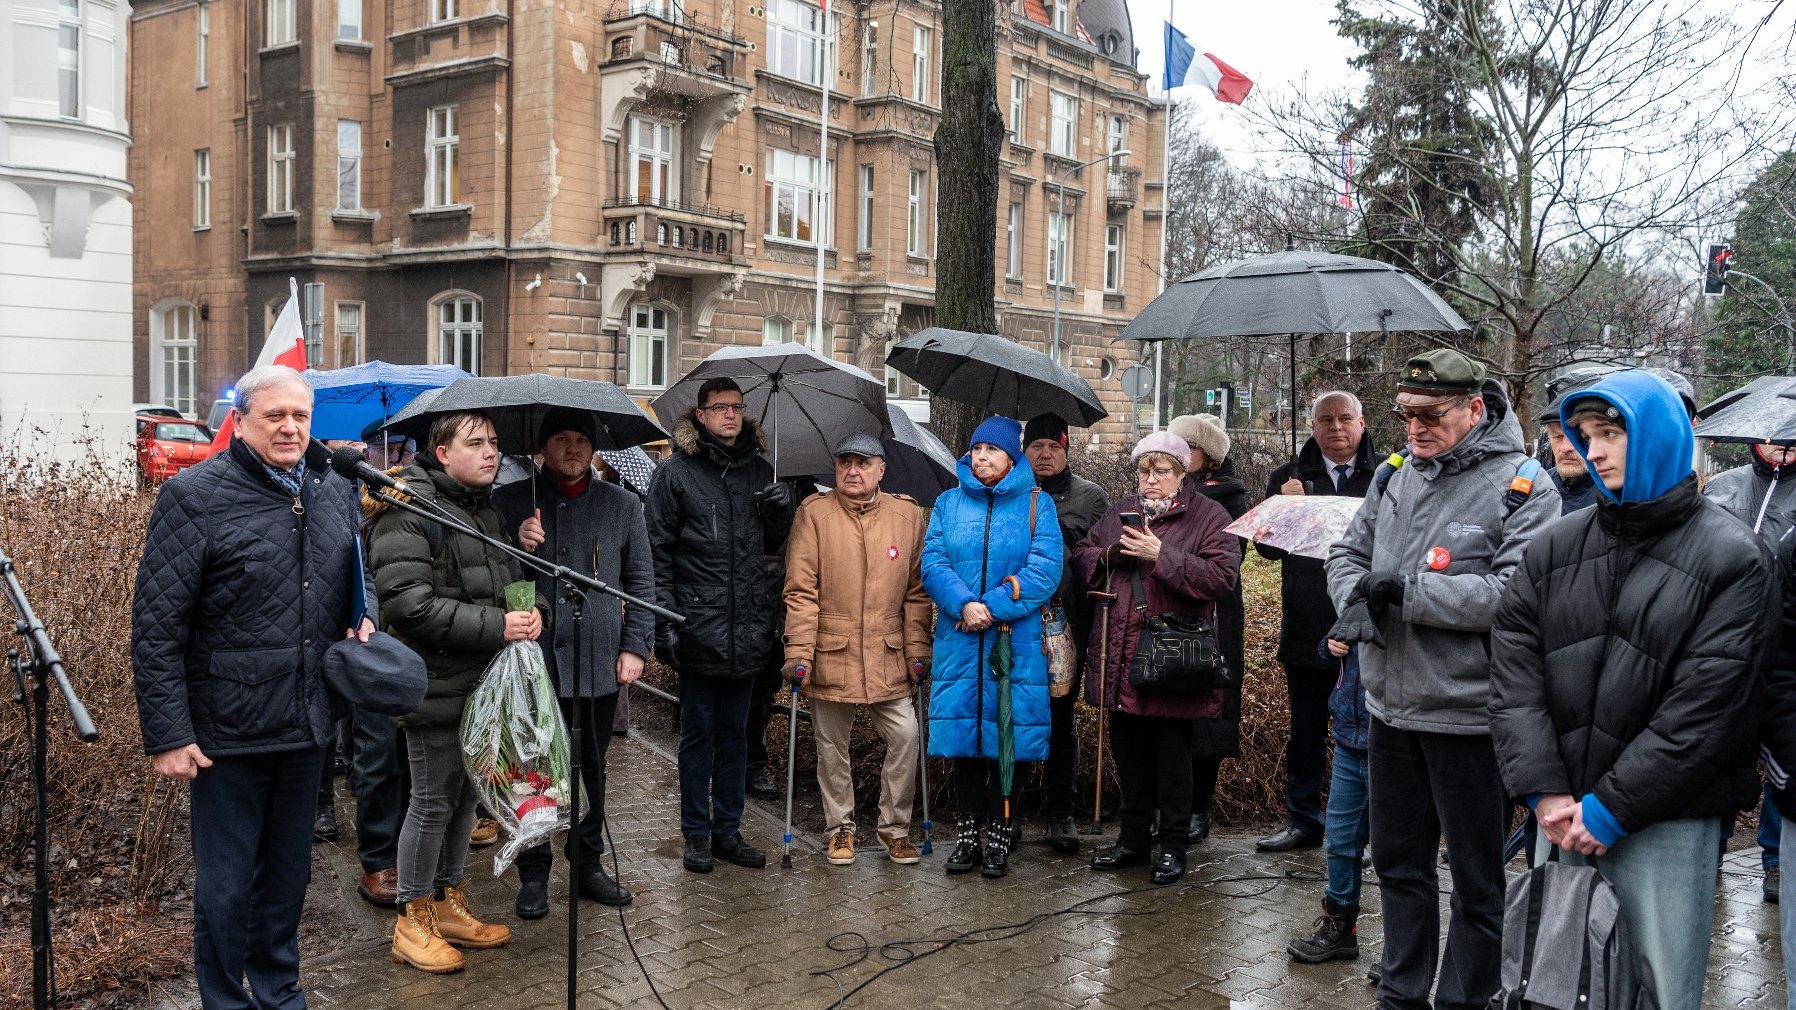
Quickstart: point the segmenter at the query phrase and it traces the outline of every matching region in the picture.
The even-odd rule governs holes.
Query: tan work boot
[[[889,857],[894,863],[905,865],[917,864],[920,860],[920,852],[907,835],[887,835],[882,833],[879,837],[886,849]]]
[[[437,932],[444,939],[459,946],[471,949],[486,949],[505,945],[512,937],[505,925],[481,923],[468,910],[461,883],[444,887],[444,900],[433,902]]]
[[[833,865],[850,865],[856,860],[855,833],[850,828],[840,828],[831,836],[827,849],[827,861]]]
[[[408,964],[426,973],[445,974],[461,970],[464,966],[463,955],[444,940],[436,930],[433,902],[428,898],[420,898],[405,904],[397,917],[390,954],[393,963]]]

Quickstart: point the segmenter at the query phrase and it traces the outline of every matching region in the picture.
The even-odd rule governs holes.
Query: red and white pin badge
[[[894,561],[899,559],[900,555],[899,549],[895,544],[888,546],[887,553],[889,559]]]
[[[1445,570],[1451,563],[1451,554],[1446,548],[1437,546],[1429,549],[1425,556],[1425,562],[1430,569],[1437,572]]]

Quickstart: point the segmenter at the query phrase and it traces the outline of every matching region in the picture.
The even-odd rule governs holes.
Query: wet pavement
[[[721,863],[709,876],[686,873],[679,864],[676,771],[669,755],[634,734],[611,748],[610,813],[623,880],[637,895],[624,917],[635,949],[665,1004],[678,1010],[849,1007],[882,1010],[961,1007],[1056,1008],[1368,1007],[1375,1001],[1364,973],[1377,954],[1382,926],[1375,887],[1368,879],[1360,961],[1294,965],[1283,946],[1318,913],[1322,856],[1318,849],[1287,858],[1256,853],[1249,833],[1216,836],[1198,848],[1184,886],[1149,888],[1145,868],[1099,875],[1085,868],[1095,837],[1078,857],[1057,855],[1031,836],[1013,858],[1010,876],[998,881],[942,873],[946,844],[915,866],[899,866],[864,848],[856,865],[832,868],[823,858],[818,836],[795,843],[793,869],[779,869],[780,809],[751,801],[746,834],[769,852],[769,867],[756,872]],[[474,853],[469,891],[473,909],[512,926],[514,942],[498,950],[469,952],[465,972],[433,977],[390,963],[387,950],[393,918],[358,899],[353,845],[347,838],[326,852],[331,871],[315,873],[308,901],[354,925],[339,950],[305,960],[301,979],[312,1008],[486,1008],[516,1010],[565,1006],[566,970],[565,865],[557,861],[555,910],[544,920],[520,924],[511,913],[516,875],[490,876],[492,848]],[[1730,853],[1724,867],[1706,1006],[1772,1008],[1785,1004],[1775,907],[1760,904],[1757,849]],[[627,945],[617,912],[587,902],[580,907],[579,1008],[655,1007],[655,998]]]

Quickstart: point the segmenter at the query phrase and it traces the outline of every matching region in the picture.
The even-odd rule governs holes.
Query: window
[[[209,148],[196,150],[194,155],[193,227],[197,230],[210,228],[210,194],[211,176],[210,153]]]
[[[1077,101],[1075,97],[1057,91],[1051,93],[1052,128],[1050,138],[1050,151],[1055,155],[1067,158],[1074,158],[1076,149],[1075,130],[1077,118]]]
[[[674,127],[670,123],[642,117],[632,117],[629,130],[629,170],[633,188],[632,195],[636,203],[658,205],[670,204],[675,201],[673,161]]]
[[[1050,19],[1051,26],[1054,30],[1063,34],[1070,34],[1069,27],[1071,0],[1047,0],[1046,5]]]
[[[337,38],[345,40],[360,40],[362,36],[362,0],[338,0],[338,17]]]
[[[59,0],[60,22],[58,29],[58,52],[57,56],[59,113],[64,118],[81,118],[81,0]]]
[[[429,22],[434,23],[450,20],[457,17],[457,0],[428,0],[429,10]]]
[[[1068,216],[1062,212],[1055,211],[1048,214],[1048,252],[1047,279],[1049,284],[1062,285],[1067,283],[1067,265],[1066,261],[1070,224]]]
[[[1114,153],[1124,150],[1126,143],[1126,121],[1124,117],[1119,115],[1109,116],[1108,153]]]
[[[208,83],[209,44],[209,5],[200,3],[197,8],[196,80],[196,87],[205,87]]]
[[[335,306],[336,367],[344,367],[362,363],[364,356],[362,340],[362,321],[363,305],[358,302],[338,301]]]
[[[459,137],[457,132],[458,105],[432,107],[428,112],[426,200],[426,207],[446,207],[456,205],[459,197],[458,159]]]
[[[863,28],[861,73],[862,83],[862,96],[870,96],[877,94],[876,82],[878,71],[878,31],[876,22],[866,21]]]
[[[870,251],[873,246],[874,182],[874,167],[870,165],[861,165],[859,171],[859,209],[857,235],[857,248],[862,251]]]
[[[771,71],[778,75],[818,86],[823,84],[822,68],[819,63],[819,46],[827,44],[828,50],[821,63],[833,68],[835,51],[833,37],[825,39],[824,25],[824,13],[815,6],[795,0],[769,0],[765,8],[768,25],[768,64]]]
[[[191,303],[177,302],[153,312],[152,336],[155,346],[152,350],[151,399],[164,403],[190,417],[196,414],[197,310]]]
[[[296,42],[297,37],[296,0],[266,0],[265,47],[272,47]]]
[[[912,169],[909,176],[907,227],[907,252],[913,256],[926,256],[925,237],[927,233],[926,222],[927,218],[925,203],[928,186],[928,171]]]
[[[459,295],[443,299],[437,305],[436,319],[437,329],[437,363],[454,365],[474,375],[480,374],[480,365],[482,334],[482,302],[472,295]]]
[[[884,373],[887,397],[902,397],[903,374],[888,364],[884,368]],[[886,358],[889,359],[898,341],[896,337],[887,340],[886,347]]]
[[[1023,144],[1024,132],[1024,122],[1027,88],[1027,81],[1020,77],[1012,77],[1010,95],[1009,138],[1012,143]]]
[[[768,237],[810,243],[818,242],[817,227],[823,228],[823,242],[828,243],[827,221],[820,221],[821,182],[818,158],[775,149],[768,152],[768,167],[765,191]]]
[[[1107,225],[1105,232],[1104,255],[1104,291],[1113,293],[1120,292],[1122,283],[1123,247],[1123,227],[1118,225]]]
[[[628,383],[631,387],[659,389],[667,386],[669,338],[668,313],[665,308],[647,304],[632,305],[628,333]]]
[[[337,120],[337,210],[359,211],[362,207],[360,200],[362,165],[362,123],[350,120]]]
[[[806,323],[804,345],[809,349],[826,357],[833,357],[833,324],[824,323],[820,337],[814,320]]]
[[[790,320],[780,316],[769,316],[764,319],[763,328],[763,346],[770,346],[792,341],[793,325]]]
[[[933,50],[933,29],[917,25],[914,29],[913,52],[912,99],[925,103],[929,102],[931,91],[931,65]]]
[[[292,124],[271,125],[267,130],[268,164],[266,214],[292,213],[294,209],[294,181],[295,167],[294,128]]]
[[[1008,209],[1006,275],[1010,278],[1022,278],[1023,231],[1023,204],[1019,202],[1011,202]]]

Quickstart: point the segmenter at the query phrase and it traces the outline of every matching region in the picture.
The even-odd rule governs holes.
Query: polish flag
[[[301,320],[300,301],[296,280],[290,278],[290,297],[272,326],[254,366],[258,368],[274,364],[285,365],[301,372],[307,368],[304,328]],[[211,447],[213,453],[225,451],[234,432],[235,411],[227,413],[216,434]]]

